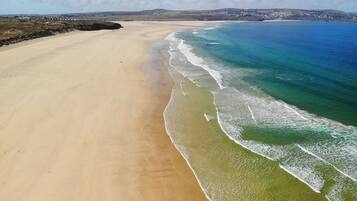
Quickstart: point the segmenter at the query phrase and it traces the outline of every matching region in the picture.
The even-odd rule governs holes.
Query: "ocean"
[[[166,40],[169,41],[170,67],[175,83],[171,100],[165,112],[166,126],[170,137],[192,168],[207,196],[212,200],[349,200],[357,200],[357,24],[343,23],[299,21],[266,21],[264,22],[244,22],[221,24],[216,26],[171,34]],[[204,121],[193,124],[195,115]],[[185,122],[183,118],[193,120]],[[254,188],[245,188],[245,184]],[[297,192],[304,192],[306,197]]]

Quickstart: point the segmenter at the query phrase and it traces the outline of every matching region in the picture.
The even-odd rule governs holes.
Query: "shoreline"
[[[331,189],[335,190],[337,186],[343,185],[343,192],[351,192],[353,191],[355,179],[342,171],[332,164],[311,152],[305,149],[298,144],[296,144],[291,148],[295,148],[302,152],[307,157],[315,157],[311,160],[316,160],[319,164],[323,162],[327,170],[325,172],[311,173],[311,177],[305,176],[310,173],[302,171],[294,170],[295,166],[289,166],[289,163],[283,163],[274,157],[274,154],[272,157],[264,152],[263,148],[259,149],[255,149],[254,145],[248,143],[254,141],[254,140],[249,141],[249,138],[244,144],[244,140],[240,141],[238,136],[239,130],[237,131],[233,124],[224,125],[222,121],[224,118],[223,114],[230,114],[227,110],[223,110],[222,114],[223,118],[221,119],[221,116],[218,112],[217,119],[220,127],[227,137],[229,138],[237,144],[258,155],[280,164],[278,167],[307,186],[313,191],[317,193],[321,193],[321,196],[337,196],[332,194],[331,193]],[[215,85],[213,88],[206,83],[208,78],[201,76],[197,76],[197,74],[210,74],[210,79],[213,84],[216,79],[211,74],[210,72],[196,73],[197,70],[201,68],[207,71],[204,67],[205,63],[201,65],[196,61],[209,61],[210,57],[202,53],[201,58],[194,59],[195,62],[191,62],[192,58],[190,57],[200,57],[198,56],[192,55],[192,53],[185,51],[189,48],[182,50],[182,40],[187,40],[192,42],[193,46],[197,44],[192,38],[197,33],[191,33],[194,35],[186,34],[188,35],[183,34],[177,39],[172,41],[175,47],[173,49],[177,52],[181,52],[180,54],[176,53],[174,55],[178,58],[176,62],[178,71],[187,78],[197,84],[196,86],[204,88],[209,88],[215,97],[217,97],[219,93],[214,89],[219,88]],[[293,106],[289,107],[286,103],[282,103],[281,105],[302,119],[307,120],[302,114],[307,115],[307,113],[298,109]],[[253,123],[256,122],[253,112],[252,113],[249,103],[246,107],[248,116]],[[336,179],[337,183],[334,187],[329,177],[332,175],[338,175],[345,180],[344,181]],[[197,45],[197,55],[200,55],[200,50],[204,49],[204,44],[200,44],[201,46]],[[182,93],[188,92],[182,88],[182,80],[179,82]],[[215,99],[214,100],[216,111],[219,111],[218,106]],[[221,101],[220,109],[229,104],[225,104]],[[350,127],[345,125],[345,131],[349,131]],[[249,131],[245,134],[254,134],[254,131]],[[339,122],[333,122],[337,125],[341,125]],[[212,66],[214,67],[216,63],[212,62]],[[201,114],[206,115],[205,110]],[[185,68],[178,67],[180,66],[185,66]],[[189,65],[185,65],[184,63],[189,63]],[[198,106],[190,106],[192,108]],[[202,57],[203,54],[207,57]],[[238,116],[239,113],[234,113]],[[184,62],[177,61],[179,60],[184,61]],[[240,123],[234,122],[238,125]],[[215,40],[219,40],[216,37]],[[187,39],[184,37],[187,36]],[[207,38],[209,38],[209,34]]]
[[[155,41],[178,29],[203,26],[203,22],[176,22],[172,25],[168,22],[124,22],[125,29],[116,31],[79,32],[54,36],[18,44],[1,49],[0,59],[5,63],[0,69],[0,94],[2,102],[0,122],[0,198],[8,201],[29,200],[119,200],[207,200],[192,172],[166,133],[162,114],[166,106],[171,92],[170,77],[165,77],[166,66],[156,65],[150,71],[161,79],[152,81],[144,67],[151,57],[147,50]]]
[[[175,93],[174,91],[175,83],[172,83],[171,91],[169,100],[168,101],[162,114],[164,119],[164,124],[166,133],[168,136],[171,142],[174,146],[175,148],[181,156],[185,161],[188,167],[189,167],[198,183],[201,189],[208,201],[212,201],[212,200],[208,194],[206,187],[205,189],[199,178],[195,170],[192,166],[189,160],[181,151],[175,142],[172,136],[168,127],[168,123],[166,117],[165,119],[166,116],[169,112],[170,105],[174,99],[174,95]],[[171,68],[169,63],[170,57],[167,52],[167,67],[168,65],[167,70],[173,82],[175,82],[174,80],[174,76],[172,73],[173,70]],[[180,87],[182,90],[182,86],[180,81]]]
[[[197,66],[195,68],[186,65],[186,59],[175,53],[174,64],[185,66],[185,68],[177,67],[183,71],[178,70],[171,66],[172,76],[175,81],[175,84],[170,101],[165,111],[165,121],[168,132],[174,144],[179,146],[180,152],[189,163],[205,192],[214,200],[232,200],[237,192],[249,200],[261,200],[278,199],[285,196],[291,200],[324,200],[323,195],[317,193],[303,182],[281,169],[277,163],[249,149],[238,143],[225,132],[221,125],[211,88],[217,88],[215,80],[207,70],[199,65],[198,66],[187,58],[187,62]],[[191,79],[183,76],[183,74],[193,72],[200,75],[195,77],[194,74]],[[290,186],[297,191],[285,191],[283,186]],[[174,52],[180,50],[180,47],[176,47],[179,42],[175,41],[175,45]],[[267,189],[272,188],[273,185],[276,190],[267,194]],[[207,122],[207,115],[217,117]],[[228,189],[225,195],[221,193],[219,189]],[[215,83],[211,87],[208,81],[208,79]],[[274,181],[270,181],[270,177],[277,177]],[[268,168],[267,172],[263,172],[259,169],[264,169]],[[233,158],[239,158],[240,164]],[[227,181],[220,180],[226,176]],[[226,168],[232,166],[237,168]],[[236,183],[233,186],[230,182]],[[222,152],[220,155],[216,152]],[[240,172],[235,172],[239,169]]]

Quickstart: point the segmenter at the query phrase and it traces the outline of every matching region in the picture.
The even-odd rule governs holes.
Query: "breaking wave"
[[[335,121],[314,115],[272,97],[247,85],[244,81],[240,81],[244,87],[238,89],[232,86],[225,76],[234,73],[207,58],[199,57],[194,48],[183,39],[172,34],[166,38],[170,43],[170,66],[197,85],[209,88],[213,94],[217,112],[217,118],[221,128],[231,140],[253,152],[269,159],[278,162],[280,167],[287,172],[306,184],[316,192],[321,192],[326,185],[326,181],[333,180],[335,185],[326,195],[329,200],[342,200],[341,193],[345,188],[357,188],[357,129],[352,126],[347,126]],[[258,137],[249,133],[259,133],[263,138]],[[246,132],[251,130],[255,132]]]

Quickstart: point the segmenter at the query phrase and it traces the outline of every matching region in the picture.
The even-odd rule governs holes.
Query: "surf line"
[[[302,179],[291,171],[279,163],[279,167],[287,172],[294,177],[308,186],[314,191],[318,193],[321,193],[319,189],[316,188],[304,180]]]
[[[345,173],[329,162],[315,154],[301,146],[302,145],[296,144],[296,146],[300,148],[300,149],[308,154],[309,154],[326,163],[329,165],[330,165],[337,171],[343,175],[349,178],[355,182],[357,182],[357,180],[351,176]]]
[[[249,105],[247,105],[249,111],[253,120],[254,120],[255,124],[257,124],[257,122],[253,113]]]

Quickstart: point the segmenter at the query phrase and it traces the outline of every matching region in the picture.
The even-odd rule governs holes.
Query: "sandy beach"
[[[206,199],[193,174],[166,134],[162,114],[170,97],[172,82],[164,66],[151,69],[155,72],[148,77],[148,68],[143,66],[151,59],[147,50],[154,43],[177,29],[204,25],[199,22],[124,22],[124,29],[112,31],[78,32],[69,33],[22,43],[0,49],[0,201],[95,201],[142,200],[197,201]]]

